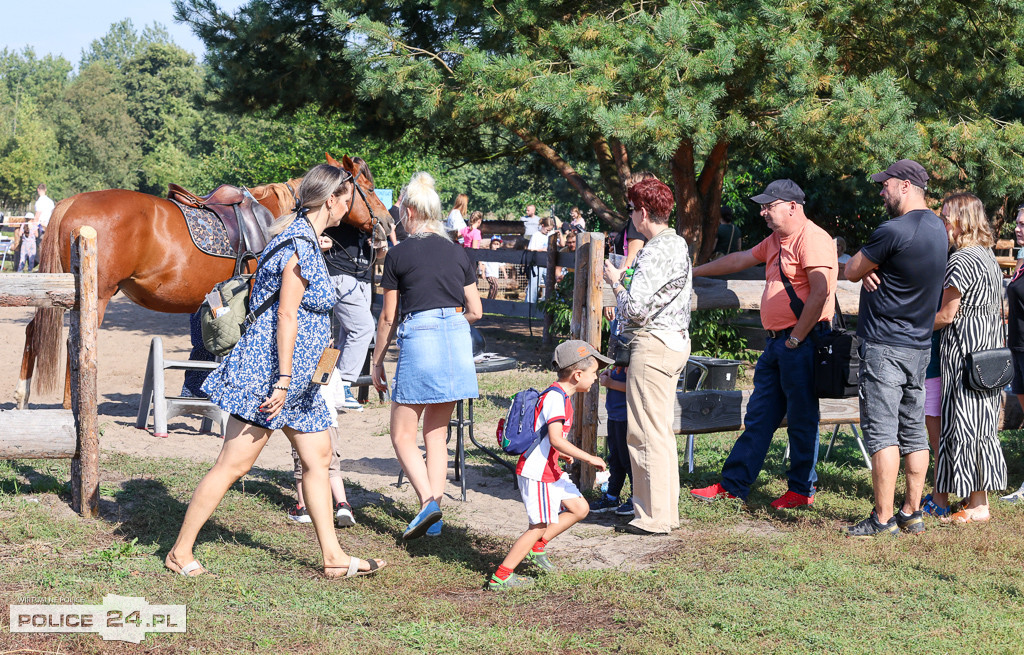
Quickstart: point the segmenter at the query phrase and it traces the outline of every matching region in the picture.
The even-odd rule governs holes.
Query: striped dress
[[[973,246],[958,250],[951,255],[947,265],[944,288],[955,287],[962,295],[959,308],[952,322],[943,332],[940,350],[942,383],[941,434],[936,464],[935,491],[966,497],[973,491],[1005,489],[1007,471],[997,432],[998,413],[1002,389],[980,392],[966,388],[962,381],[966,353],[1003,346],[1000,315],[1000,296],[1002,292],[1002,276],[992,250],[981,246]]]

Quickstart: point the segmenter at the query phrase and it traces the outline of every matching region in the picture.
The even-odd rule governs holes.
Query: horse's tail
[[[41,308],[36,310],[34,319],[35,327],[32,342],[32,349],[36,356],[36,379],[38,391],[49,393],[57,389],[60,372],[60,349],[63,321],[63,310],[58,308]],[[40,273],[63,273],[60,249],[60,228],[63,217],[74,202],[73,198],[61,201],[55,208],[45,232],[40,249]]]

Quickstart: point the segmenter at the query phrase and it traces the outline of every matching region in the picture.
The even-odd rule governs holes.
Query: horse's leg
[[[66,409],[72,409],[71,396],[71,354],[69,349],[67,357],[63,406]],[[97,304],[97,327],[103,324],[102,323],[106,307],[111,297],[111,296],[99,298]]]
[[[18,385],[15,391],[15,400],[17,409],[25,409],[29,401],[32,376],[34,371],[36,355],[33,348],[33,339],[35,328],[35,321],[33,318],[26,327],[26,339]]]

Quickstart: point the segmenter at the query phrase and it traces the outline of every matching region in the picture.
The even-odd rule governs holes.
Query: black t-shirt
[[[941,297],[949,246],[948,236],[941,219],[929,210],[915,210],[884,223],[877,228],[861,251],[870,261],[879,264],[876,272],[880,280],[879,288],[872,292],[861,289],[857,336],[872,342],[912,348],[930,349],[935,314]]]
[[[371,264],[373,255],[370,234],[362,232],[356,228],[346,224],[342,224],[324,230],[324,235],[330,237],[334,242],[333,248],[323,253],[330,275],[347,275],[364,282],[371,281],[372,268]]]
[[[1009,318],[1008,323],[1008,346],[1015,351],[1024,351],[1024,268],[1012,280],[1007,287],[1008,309]]]
[[[398,205],[394,205],[388,210],[394,222],[396,239],[399,243],[403,241],[409,236],[403,221],[400,221],[400,209]]]
[[[436,234],[427,234],[423,236],[410,237],[389,251],[385,260],[381,288],[399,291],[402,312],[407,313],[447,307],[465,306],[465,287],[476,283],[476,268],[471,264],[465,248]]]
[[[624,254],[626,241],[633,240],[641,240],[645,245],[648,239],[640,232],[636,228],[631,219],[626,222],[625,240],[622,232],[616,234],[613,246],[613,252],[620,255]]]

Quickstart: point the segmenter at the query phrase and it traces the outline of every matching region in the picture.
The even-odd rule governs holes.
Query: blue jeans
[[[774,433],[787,415],[791,465],[787,473],[789,490],[807,496],[813,496],[817,478],[815,470],[819,441],[819,409],[813,383],[813,362],[814,346],[810,337],[793,350],[785,347],[785,337],[768,338],[763,354],[757,361],[754,376],[754,389],[748,401],[744,423],[745,429],[738,439],[723,467],[722,486],[731,493],[745,500],[762,467]]]

